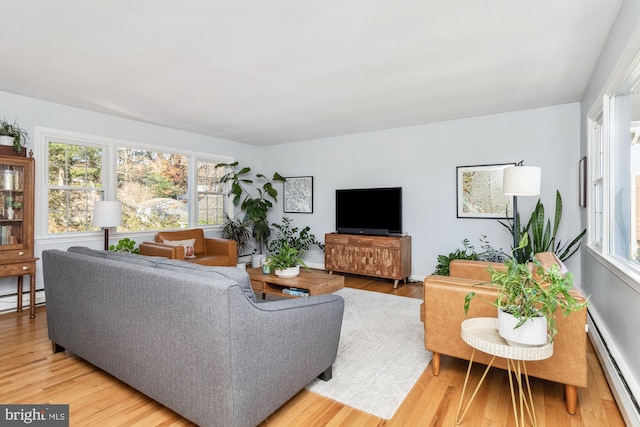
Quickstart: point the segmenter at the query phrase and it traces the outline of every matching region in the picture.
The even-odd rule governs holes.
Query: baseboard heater
[[[621,411],[623,417],[628,426],[640,427],[640,406],[633,392],[609,347],[603,334],[597,325],[592,313],[588,310],[588,329],[591,340],[604,371],[607,380]]]

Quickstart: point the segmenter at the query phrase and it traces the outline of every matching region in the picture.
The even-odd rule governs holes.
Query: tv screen
[[[397,187],[383,188],[347,189],[336,189],[336,228],[338,233],[353,234],[368,234],[379,235],[402,234],[402,187]]]

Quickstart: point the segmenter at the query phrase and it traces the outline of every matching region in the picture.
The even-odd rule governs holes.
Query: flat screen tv
[[[336,228],[338,233],[351,234],[385,235],[402,233],[402,187],[389,187],[384,188],[344,189],[336,189]]]

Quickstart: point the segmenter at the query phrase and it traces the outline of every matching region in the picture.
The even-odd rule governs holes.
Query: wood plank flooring
[[[64,353],[53,354],[46,330],[46,307],[37,307],[37,319],[30,321],[28,312],[0,314],[0,403],[47,404],[70,404],[71,426],[189,426],[193,424],[123,383],[75,356]],[[305,390],[301,391],[261,423],[259,427],[305,426],[453,426],[467,365],[466,361],[443,356],[440,376],[434,377],[428,366],[391,420],[384,420]],[[565,410],[562,385],[532,378],[531,382],[539,426],[567,426],[620,427],[625,425],[592,347],[588,346],[589,388],[578,390],[578,408],[575,416],[568,415]],[[461,426],[514,426],[515,422],[511,407],[508,380],[504,371],[492,368]],[[417,298],[422,298],[422,283],[401,284],[394,290],[391,281],[346,275],[346,286],[361,289]],[[470,384],[474,386],[482,374],[483,366],[473,368]]]

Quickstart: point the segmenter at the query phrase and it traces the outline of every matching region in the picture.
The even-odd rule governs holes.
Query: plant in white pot
[[[588,300],[578,301],[570,292],[573,286],[573,276],[571,272],[562,273],[558,265],[544,266],[537,258],[528,263],[520,263],[512,256],[504,262],[505,270],[497,270],[491,267],[488,270],[491,276],[490,284],[497,288],[497,297],[491,303],[498,308],[498,316],[499,334],[511,345],[529,346],[544,345],[548,342],[552,342],[557,332],[556,325],[556,313],[558,309],[566,316],[571,312],[579,310],[588,305]],[[475,292],[470,292],[465,296],[464,310],[466,315]],[[528,245],[526,233],[516,249],[520,249]],[[529,337],[529,332],[537,334]]]
[[[0,145],[13,146],[16,152],[21,153],[24,145],[28,137],[27,131],[19,127],[19,126],[15,120],[14,123],[10,123],[3,119],[0,123]]]
[[[305,227],[300,229],[291,225],[292,220],[284,216],[280,224],[272,224],[275,231],[275,237],[267,243],[267,247],[269,254],[266,259],[271,268],[275,270],[275,274],[284,277],[295,277],[290,274],[299,274],[299,266],[301,265],[308,269],[307,265],[302,261],[304,256],[311,246],[316,246],[324,250],[324,245],[316,239],[314,234],[310,233],[310,227]],[[278,271],[284,268],[289,268],[294,269],[284,273]],[[297,273],[295,271],[295,266],[298,266]]]

